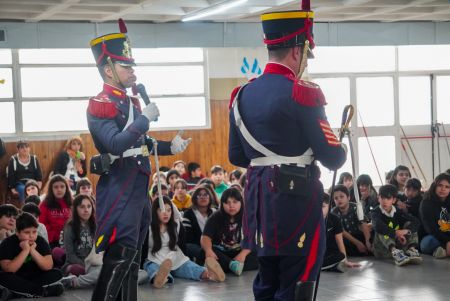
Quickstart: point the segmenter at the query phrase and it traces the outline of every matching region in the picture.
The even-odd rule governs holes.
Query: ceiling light
[[[225,1],[218,4],[194,12],[186,15],[181,21],[186,22],[201,19],[211,15],[218,14],[222,13],[230,9],[241,5],[247,2],[249,0],[236,0],[232,1]]]

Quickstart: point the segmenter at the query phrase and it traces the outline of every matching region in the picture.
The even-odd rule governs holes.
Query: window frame
[[[90,131],[81,130],[40,132],[24,132],[23,127],[22,104],[26,102],[53,101],[84,101],[95,95],[79,97],[22,97],[22,91],[21,72],[22,68],[69,67],[97,67],[94,63],[65,64],[55,63],[19,63],[19,49],[10,49],[12,58],[12,64],[0,64],[0,68],[12,68],[13,98],[0,98],[0,102],[13,102],[15,111],[15,133],[1,133],[2,137],[8,138],[19,137],[26,137],[36,139],[54,137],[66,137],[75,134],[86,134]],[[203,61],[195,62],[171,62],[143,63],[138,66],[203,66],[204,93],[151,95],[153,99],[169,97],[204,97],[205,101],[205,118],[206,124],[202,126],[159,127],[155,129],[159,131],[186,130],[196,130],[211,129],[212,125],[211,118],[211,111],[208,71],[208,62],[205,48],[201,48]],[[98,92],[101,92],[101,87],[99,87]]]

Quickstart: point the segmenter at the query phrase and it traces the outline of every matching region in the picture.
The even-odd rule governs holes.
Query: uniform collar
[[[289,78],[295,78],[296,76],[295,72],[292,69],[285,65],[280,63],[270,62],[266,65],[264,72],[264,74],[269,73],[274,74],[278,74],[283,75]]]
[[[121,89],[106,83],[104,83],[103,90],[106,94],[113,96],[117,98],[124,99],[126,98],[126,90]]]

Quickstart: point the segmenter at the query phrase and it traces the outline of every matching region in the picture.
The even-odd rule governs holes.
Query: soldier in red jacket
[[[303,1],[302,11],[277,12],[262,15],[262,23],[269,55],[269,61],[262,75],[232,93],[230,116],[229,159],[235,166],[248,167],[245,194],[246,205],[243,221],[243,247],[257,252],[260,268],[253,286],[255,300],[312,300],[316,280],[321,267],[325,246],[324,222],[322,215],[322,203],[323,187],[319,179],[320,174],[315,164],[316,159],[329,169],[339,168],[346,161],[346,151],[331,129],[324,111],[325,100],[320,88],[316,84],[298,79],[306,65],[306,57],[312,55],[311,50],[314,46],[312,31],[314,13],[309,9],[309,1]]]
[[[151,212],[150,208],[151,204],[148,194],[149,179],[151,171],[149,156],[153,146],[150,137],[146,136],[150,122],[156,121],[160,112],[154,103],[150,103],[141,110],[138,99],[127,95],[126,89],[132,87],[136,80],[133,68],[135,64],[126,32],[125,24],[121,21],[121,32],[105,35],[92,40],[90,44],[100,73],[104,81],[103,90],[100,94],[90,99],[87,111],[88,126],[97,150],[112,161],[108,172],[101,175],[96,188],[96,212],[97,226],[95,246],[97,252],[105,251],[101,273],[91,300],[114,300],[133,301],[137,300],[137,276],[141,258],[140,251],[150,225]],[[165,155],[175,154],[185,150],[190,140],[184,140],[178,135],[171,141],[158,141],[158,154]],[[91,168],[96,163],[91,162]]]

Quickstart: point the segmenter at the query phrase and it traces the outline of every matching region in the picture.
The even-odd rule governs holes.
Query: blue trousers
[[[296,283],[304,277],[308,264],[307,265],[308,258],[303,256],[268,256],[264,257],[258,257],[259,267],[259,271],[253,283],[253,288],[254,296],[256,301],[289,301],[294,300]],[[307,277],[302,281],[316,281],[322,264],[322,258],[317,258],[308,273]]]
[[[441,244],[435,237],[431,235],[426,235],[422,240],[420,244],[420,246],[422,253],[431,255],[434,251],[437,248],[441,246]]]
[[[176,269],[171,271],[168,277],[168,283],[174,283],[174,277],[175,277],[200,281],[202,273],[207,269],[189,260],[182,265]],[[159,264],[153,262],[147,261],[144,265],[144,269],[147,273],[151,283],[156,274],[159,269]]]

